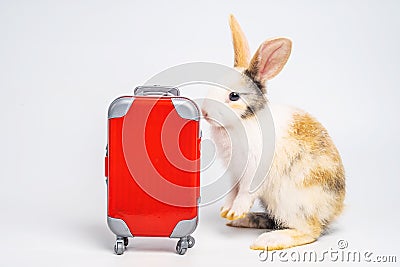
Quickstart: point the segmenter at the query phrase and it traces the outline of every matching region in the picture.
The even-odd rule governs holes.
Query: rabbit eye
[[[231,101],[235,101],[239,100],[240,97],[238,93],[234,92],[232,92],[229,94],[229,98]]]

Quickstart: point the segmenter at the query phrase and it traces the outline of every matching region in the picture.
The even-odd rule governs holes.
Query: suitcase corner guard
[[[192,219],[179,221],[174,228],[170,236],[170,238],[179,238],[187,236],[193,233],[197,226],[198,222],[198,216],[196,216],[196,217]]]
[[[200,121],[200,113],[197,106],[193,101],[186,98],[180,97],[176,97],[171,99],[172,103],[173,104],[175,109],[179,116],[185,119]]]
[[[131,105],[134,100],[134,98],[130,96],[131,97],[120,97],[116,99],[110,104],[108,112],[108,117],[109,119],[113,118],[117,118],[125,116],[129,109]]]
[[[113,218],[109,216],[107,218],[107,222],[110,229],[115,235],[122,237],[133,237],[128,227],[125,222],[121,219]]]

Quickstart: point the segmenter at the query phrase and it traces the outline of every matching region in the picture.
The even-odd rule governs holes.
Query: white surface
[[[398,35],[400,4],[396,1],[256,1],[231,4],[213,1],[190,2],[117,1],[0,1],[0,72],[1,142],[0,231],[1,235],[0,266],[135,266],[139,264],[159,266],[227,264],[238,266],[269,263],[259,261],[257,253],[247,248],[261,231],[227,228],[218,216],[219,203],[201,209],[201,220],[196,233],[196,246],[183,257],[174,254],[175,241],[160,239],[136,239],[122,258],[112,254],[114,238],[105,223],[106,206],[103,161],[106,138],[106,111],[109,103],[118,95],[127,94],[154,74],[170,66],[193,61],[210,61],[229,65],[233,62],[230,35],[227,21],[229,12],[235,14],[247,35],[253,52],[265,38],[280,35],[291,37],[295,45],[292,56],[282,73],[269,84],[270,101],[290,103],[308,110],[326,126],[341,152],[347,172],[347,209],[330,234],[322,237],[318,242],[296,250],[324,250],[337,247],[336,242],[340,239],[348,240],[350,249],[385,255],[396,255],[399,262],[399,199],[400,177],[398,151],[400,147],[399,106],[399,83],[400,39]]]

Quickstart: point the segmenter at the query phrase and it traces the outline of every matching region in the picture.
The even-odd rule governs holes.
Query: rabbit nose
[[[208,116],[208,112],[203,109],[201,109],[201,111],[204,117],[207,117]]]

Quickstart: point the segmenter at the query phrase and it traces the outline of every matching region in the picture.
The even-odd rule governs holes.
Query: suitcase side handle
[[[158,96],[179,96],[180,94],[179,89],[175,87],[162,86],[158,85],[153,85],[155,86],[140,86],[135,88],[134,91],[134,95],[145,96],[149,96],[153,95]]]

